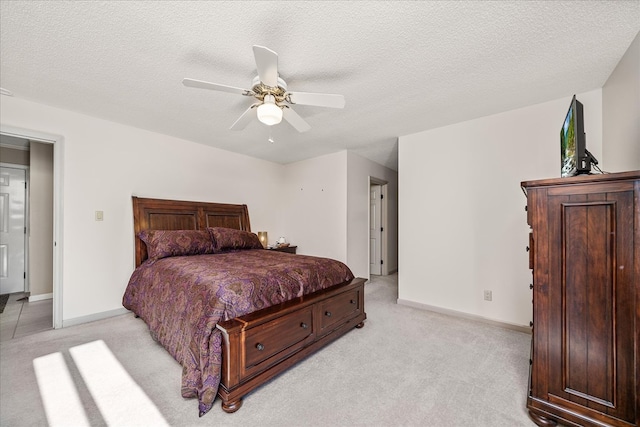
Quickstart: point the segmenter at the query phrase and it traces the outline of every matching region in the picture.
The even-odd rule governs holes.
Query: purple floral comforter
[[[346,265],[336,260],[258,249],[214,254],[170,257],[143,263],[133,272],[123,298],[123,305],[143,319],[148,325],[153,338],[163,345],[183,367],[182,378],[182,396],[186,398],[198,397],[201,416],[210,410],[216,397],[221,375],[221,333],[216,327],[217,322],[239,316],[353,279],[353,274]]]

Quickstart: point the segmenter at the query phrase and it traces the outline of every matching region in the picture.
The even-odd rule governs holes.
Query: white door
[[[370,265],[370,274],[379,275],[381,274],[381,193],[381,185],[372,185],[370,188]]]
[[[25,243],[26,223],[25,219],[26,209],[26,173],[24,169],[0,167],[0,294],[20,292],[25,291]]]

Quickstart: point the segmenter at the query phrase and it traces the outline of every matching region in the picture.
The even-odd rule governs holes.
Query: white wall
[[[399,303],[456,311],[505,323],[523,326],[531,321],[531,275],[525,250],[528,240],[525,207],[526,199],[519,186],[522,180],[560,177],[559,131],[572,97],[561,99],[399,138]],[[587,146],[597,159],[602,157],[602,98],[601,89],[576,95],[584,106]],[[493,302],[483,300],[483,290],[492,290]]]
[[[634,40],[603,87],[603,138],[604,142],[603,157],[603,169],[612,172],[618,172],[634,170],[640,170],[640,32]]]
[[[298,246],[298,253],[302,254],[334,258],[346,263],[357,277],[369,278],[369,229],[368,224],[369,212],[369,177],[374,177],[388,182],[389,224],[389,254],[390,270],[397,269],[397,172],[350,152],[344,151],[286,165],[282,181],[281,216],[281,229],[285,230],[283,234],[290,243]],[[269,232],[269,237],[272,242],[280,236]]]
[[[29,289],[31,297],[52,294],[53,290],[53,157],[53,144],[30,142],[30,180],[29,233]]]
[[[349,151],[347,158],[347,263],[357,277],[369,278],[369,238],[369,210],[370,204],[369,197],[370,177],[387,182],[387,192],[385,202],[387,206],[388,221],[387,232],[387,256],[384,261],[388,267],[388,271],[393,271],[398,269],[397,222],[398,222],[397,213],[398,176],[397,172],[362,157]]]
[[[282,234],[292,245],[297,245],[299,254],[328,257],[347,263],[347,221],[346,217],[347,207],[347,152],[343,151],[285,165],[281,189],[280,206],[274,206],[280,213]],[[273,236],[269,230],[269,241],[277,239],[279,235]]]
[[[241,203],[246,203],[249,208],[252,230],[264,229],[279,232],[276,206],[280,193],[282,165],[236,154],[175,138],[12,97],[1,96],[0,101],[0,121],[2,125],[64,136],[64,168],[63,281],[63,323],[72,324],[75,319],[122,308],[121,299],[134,265],[133,230],[131,196]],[[96,222],[93,215],[96,210],[104,210],[104,221]]]

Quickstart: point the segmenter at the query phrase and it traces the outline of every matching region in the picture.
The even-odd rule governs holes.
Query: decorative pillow
[[[208,229],[214,242],[215,253],[227,250],[250,249],[262,249],[263,247],[257,235],[251,232],[228,228],[220,227],[210,227]]]
[[[139,233],[138,236],[146,245],[149,259],[154,260],[174,256],[206,254],[210,254],[214,253],[214,246],[209,232],[205,230],[146,230]]]

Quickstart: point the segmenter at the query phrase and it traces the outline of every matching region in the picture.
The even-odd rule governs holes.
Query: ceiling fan
[[[243,130],[256,115],[259,121],[269,126],[280,123],[283,117],[299,132],[307,132],[311,126],[290,107],[295,104],[335,108],[344,108],[345,100],[342,95],[333,94],[298,92],[288,92],[286,82],[278,75],[278,58],[277,53],[263,46],[254,45],[253,50],[258,74],[253,80],[251,89],[246,89],[225,85],[186,78],[182,81],[185,86],[233,93],[253,97],[258,101],[250,106],[231,126],[231,130]]]

